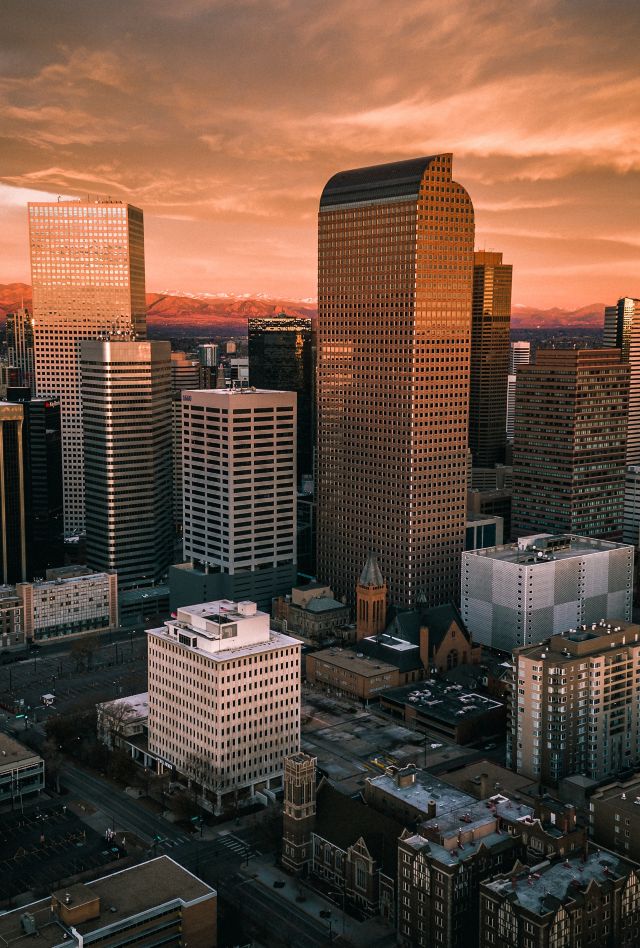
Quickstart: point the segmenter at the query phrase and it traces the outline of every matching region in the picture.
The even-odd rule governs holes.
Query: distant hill
[[[308,300],[299,301],[282,298],[268,298],[260,295],[240,296],[221,294],[191,295],[179,292],[167,293],[147,293],[148,325],[151,332],[166,335],[204,335],[211,333],[222,335],[239,335],[245,333],[248,317],[266,315],[283,310],[290,315],[314,316],[316,312],[315,304]],[[572,310],[557,308],[545,309],[518,305],[514,307],[511,324],[513,329],[536,328],[601,328],[603,321],[604,304],[595,303]],[[0,284],[0,321],[23,302],[31,306],[31,287],[23,283]]]

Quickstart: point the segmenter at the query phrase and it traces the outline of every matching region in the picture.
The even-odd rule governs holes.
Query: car
[[[497,745],[496,743],[492,742],[490,742],[483,746],[483,750],[487,751],[491,750],[496,749]]]

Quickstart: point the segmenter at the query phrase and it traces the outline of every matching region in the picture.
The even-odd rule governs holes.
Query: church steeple
[[[376,554],[370,551],[356,588],[357,617],[356,634],[357,640],[374,635],[384,631],[386,615],[387,597],[387,586],[377,561]]]

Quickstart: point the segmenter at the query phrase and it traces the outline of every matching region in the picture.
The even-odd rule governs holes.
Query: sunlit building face
[[[33,295],[34,339],[37,392],[59,396],[61,403],[65,533],[84,530],[84,473],[79,384],[79,341],[123,332],[143,339],[146,333],[143,214],[139,209],[118,201],[67,201],[28,204]]]
[[[430,603],[447,601],[457,594],[465,521],[470,344],[474,230],[473,205],[465,190],[452,179],[450,153],[336,174],[322,193],[319,216],[318,421],[318,573],[340,595],[351,596],[368,550],[375,550],[389,587],[390,602],[411,606],[422,589]]]

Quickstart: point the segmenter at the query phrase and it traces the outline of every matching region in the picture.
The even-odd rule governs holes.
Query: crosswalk
[[[184,835],[186,836],[180,836],[175,839],[168,839],[162,840],[161,845],[164,847],[173,847],[180,846],[187,842],[191,842],[192,841],[191,837]]]
[[[249,857],[255,855],[255,851],[245,842],[230,832],[221,832],[218,837],[218,842],[236,854],[242,856],[244,859],[247,855],[247,850],[249,850]]]

